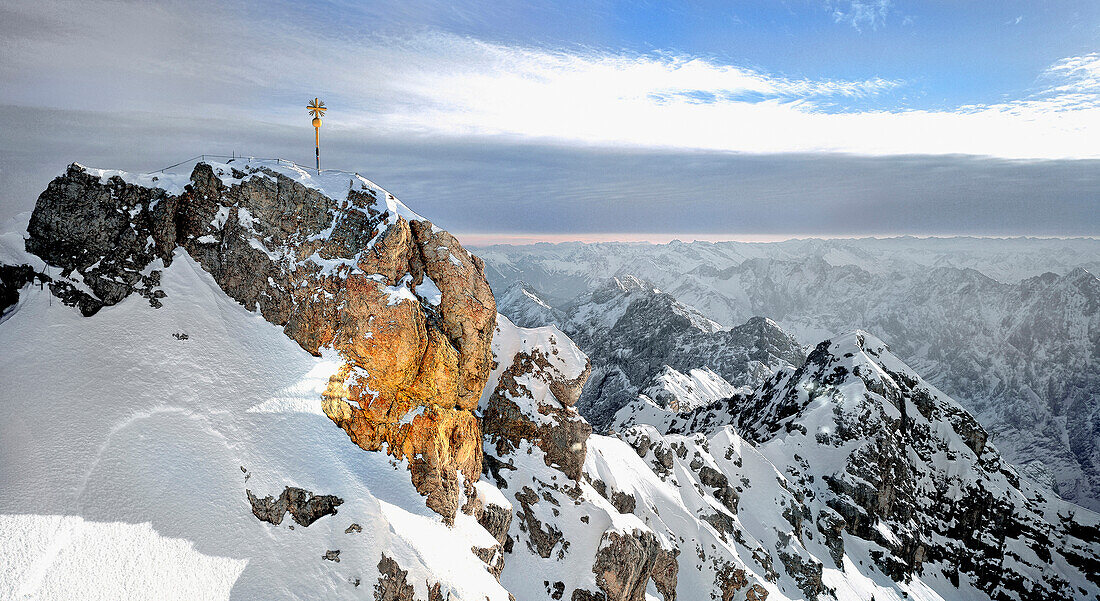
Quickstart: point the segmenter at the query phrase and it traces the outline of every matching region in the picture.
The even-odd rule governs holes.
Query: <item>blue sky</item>
[[[351,9],[397,33],[423,25],[499,43],[564,48],[581,47],[640,53],[669,52],[710,58],[715,61],[808,79],[896,79],[908,82],[906,94],[885,99],[881,107],[943,108],[964,104],[991,103],[1024,95],[1037,85],[1037,75],[1062,58],[1096,52],[1100,36],[1100,4],[1094,2],[950,1],[925,2],[799,0],[731,2],[502,2],[491,10],[441,9],[403,15],[400,1],[369,6],[344,3],[329,4],[335,14]]]
[[[308,161],[312,151],[304,100],[320,95],[331,108],[322,133],[326,165],[363,170],[422,212],[463,233],[551,239],[580,235],[631,238],[926,234],[1033,235],[1097,235],[1100,224],[1100,22],[1100,2],[937,2],[806,0],[778,2],[396,2],[153,2],[85,0],[0,5],[0,104],[5,115],[21,115],[0,133],[0,216],[24,211],[50,175],[72,160],[147,170],[202,152],[284,153]],[[692,205],[691,214],[669,217],[669,206]]]

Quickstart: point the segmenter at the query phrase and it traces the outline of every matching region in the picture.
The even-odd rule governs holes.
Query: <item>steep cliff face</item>
[[[170,174],[135,176],[72,165],[41,194],[28,228],[27,250],[62,272],[50,285],[54,293],[89,316],[138,292],[154,306],[161,304],[160,272],[181,248],[199,263],[228,295],[278,326],[304,349],[317,356],[332,348],[342,361],[323,395],[324,412],[365,450],[383,450],[410,463],[413,482],[431,507],[450,521],[473,489],[458,482],[475,482],[481,471],[481,435],[473,413],[489,373],[490,344],[496,311],[480,260],[466,252],[452,236],[408,209],[385,191],[356,174],[314,175],[282,163],[212,165],[199,163],[188,178]]]

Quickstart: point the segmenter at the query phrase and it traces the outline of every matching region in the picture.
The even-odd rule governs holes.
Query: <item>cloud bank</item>
[[[670,55],[638,56],[590,51],[569,53],[502,46],[445,36],[419,39],[395,53],[395,58],[414,56],[417,68],[390,82],[399,101],[386,123],[392,127],[449,135],[503,135],[579,144],[716,150],[751,153],[834,152],[868,155],[963,154],[1015,158],[1100,158],[1100,88],[1097,84],[1097,55],[1064,58],[1039,75],[1046,87],[1019,100],[940,111],[845,108],[907,86],[906,82],[880,79],[861,81],[792,79],[693,57]],[[460,63],[439,58],[462,56]]]
[[[1027,161],[951,156],[864,157],[829,154],[750,155],[703,151],[584,148],[470,138],[431,138],[378,134],[366,139],[356,130],[330,132],[323,148],[322,164],[363,173],[464,241],[486,243],[511,241],[720,239],[771,240],[794,236],[983,235],[1095,236],[1100,230],[1100,160]],[[242,123],[231,120],[170,120],[148,115],[105,115],[90,112],[48,111],[27,117],[16,107],[0,107],[0,120],[14,125],[0,129],[0,232],[5,219],[32,208],[36,197],[69,162],[141,172],[155,170],[200,152],[237,153],[257,148],[305,163],[312,159],[313,128]]]

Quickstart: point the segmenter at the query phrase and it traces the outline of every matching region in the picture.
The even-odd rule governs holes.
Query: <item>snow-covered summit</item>
[[[746,392],[748,388],[736,388],[708,367],[690,369],[683,373],[666,365],[660,373],[652,379],[652,383],[642,389],[640,393],[660,406],[677,412],[688,411],[708,404],[721,399],[729,398],[740,392]]]
[[[660,305],[660,310],[668,312],[686,321],[688,326],[705,333],[712,333],[722,329],[720,325],[706,317],[693,307],[683,304],[651,284],[631,275],[609,278],[604,284],[595,288],[590,294],[577,300],[567,308],[570,321],[576,324],[577,329],[585,328],[592,329],[614,327],[637,301],[647,302],[657,301]]]
[[[820,342],[800,368],[781,371],[751,394],[736,396],[647,425],[642,411],[619,434],[640,449],[668,443],[677,451],[668,463],[661,451],[651,454],[655,471],[666,469],[680,479],[677,456],[689,460],[694,446],[697,466],[716,458],[721,473],[731,482],[738,481],[736,521],[726,527],[734,533],[748,531],[769,550],[774,540],[780,587],[786,574],[808,598],[835,596],[840,599],[893,598],[873,584],[881,574],[915,598],[1091,599],[1100,592],[1096,561],[1100,556],[1100,515],[1063,501],[1018,472],[1004,460],[976,418],[901,362],[879,338],[861,330]],[[744,447],[751,447],[774,477],[751,467]],[[777,477],[789,499],[781,499],[761,484]],[[722,454],[742,457],[732,465],[721,461]],[[769,514],[778,506],[783,509],[781,520]],[[689,443],[686,458],[675,445]],[[756,562],[767,579],[768,563]],[[709,442],[688,443],[705,435]]]
[[[409,220],[425,220],[421,216],[410,209],[399,200],[380,186],[356,172],[326,169],[319,172],[283,159],[261,159],[250,157],[241,157],[223,162],[203,160],[203,164],[209,165],[215,175],[228,187],[256,176],[269,178],[282,176],[296,183],[315,190],[336,201],[345,200],[348,191],[367,192],[379,198],[385,207],[395,218],[399,216]],[[172,196],[181,196],[192,182],[192,171],[164,171],[148,173],[135,173],[118,170],[92,168],[77,163],[72,164],[99,179],[104,184],[116,177],[129,184],[146,188],[159,189]]]
[[[739,430],[758,442],[763,454],[790,471],[800,471],[799,482],[815,491],[817,500],[842,515],[848,532],[881,545],[887,551],[875,560],[882,570],[896,578],[922,573],[927,578],[945,577],[953,583],[965,581],[995,597],[1026,599],[1087,597],[1098,593],[1094,563],[1100,554],[1099,516],[1075,507],[1037,488],[1006,463],[974,416],[922,378],[890,352],[881,340],[861,330],[819,344],[801,368],[775,378],[742,403],[737,416]],[[799,468],[799,457],[808,458],[809,469]],[[809,473],[821,475],[816,485]]]
[[[507,307],[509,320],[521,327],[531,328],[554,324],[561,324],[565,322],[563,312],[555,308],[542,298],[537,290],[532,286],[522,281],[513,282],[504,292],[497,291],[496,296],[498,307]]]

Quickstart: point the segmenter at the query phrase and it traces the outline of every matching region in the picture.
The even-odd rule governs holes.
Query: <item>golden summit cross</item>
[[[316,169],[319,176],[319,129],[322,123],[321,118],[327,109],[324,104],[319,98],[314,98],[307,106],[309,113],[313,116],[312,123],[315,128],[315,147]]]

